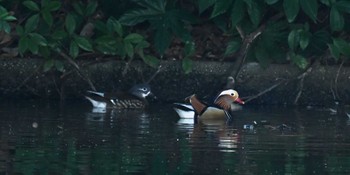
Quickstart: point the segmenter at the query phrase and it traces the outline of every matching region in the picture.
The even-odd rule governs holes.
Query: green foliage
[[[156,56],[167,56],[167,49],[172,46],[173,38],[180,39],[182,48],[182,67],[185,73],[191,72],[194,63],[191,59],[197,50],[192,34],[199,38],[197,33],[193,33],[192,29],[198,24],[212,24],[230,37],[222,54],[226,58],[235,54],[245,46],[242,41],[250,34],[260,30],[258,37],[252,40],[247,51],[248,60],[258,61],[261,65],[265,67],[274,62],[283,63],[290,62],[301,68],[306,68],[310,61],[310,57],[317,57],[327,54],[329,50],[336,60],[349,58],[349,33],[350,1],[344,0],[242,0],[203,0],[193,1],[165,0],[128,0],[85,1],[77,0],[70,2],[55,0],[27,0],[23,1],[4,1],[0,6],[0,30],[11,35],[11,28],[16,28],[15,33],[20,37],[13,37],[14,43],[18,43],[18,50],[21,56],[34,55],[42,57],[46,60],[43,71],[54,70],[65,71],[62,60],[62,54],[74,59],[81,58],[83,54],[96,55],[111,55],[116,56],[120,59],[130,61],[136,58],[143,60],[146,65],[157,67],[160,61]],[[113,9],[104,14],[100,15],[98,10],[110,9],[109,3],[116,5]],[[150,55],[156,51],[157,55]],[[109,14],[116,14],[110,17]]]
[[[130,11],[121,16],[120,21],[123,25],[133,26],[147,21],[150,25],[150,29],[154,29],[154,46],[157,52],[161,55],[163,55],[166,49],[169,47],[173,37],[173,35],[180,37],[183,41],[187,41],[191,40],[189,31],[185,28],[187,23],[193,23],[195,20],[194,16],[185,10],[178,7],[176,1],[171,2],[165,0],[161,0],[149,1],[146,0],[142,1],[135,1],[140,7],[140,8]]]
[[[0,5],[0,31],[6,31],[4,32],[9,33],[11,32],[11,28],[9,22],[17,20],[16,19],[16,17],[15,17],[8,12],[4,7]]]

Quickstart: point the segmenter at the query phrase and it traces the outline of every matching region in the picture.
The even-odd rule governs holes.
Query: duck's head
[[[151,89],[149,85],[150,84],[136,84],[138,85],[134,85],[129,91],[129,93],[140,98],[144,99],[148,96],[153,96],[153,92],[152,94]]]
[[[225,109],[226,110],[230,110],[232,102],[236,102],[240,104],[244,104],[244,101],[239,98],[239,96],[238,92],[232,89],[228,89],[221,92],[214,101],[215,104]]]

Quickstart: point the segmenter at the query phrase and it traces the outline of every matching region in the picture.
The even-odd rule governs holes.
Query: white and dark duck
[[[233,103],[245,104],[239,97],[238,92],[232,89],[228,89],[220,92],[214,100],[213,104],[209,105],[199,100],[195,94],[192,95],[186,98],[185,101],[188,101],[190,104],[175,103],[174,109],[182,119],[206,120],[221,120],[225,119],[226,120],[231,118],[231,112],[235,110],[231,108]]]
[[[148,102],[146,98],[146,97],[151,96],[153,96],[151,89],[148,83],[143,83],[145,84],[139,84],[135,85],[127,92],[106,93],[93,91],[87,91],[85,98],[89,100],[93,106],[94,108],[113,109],[143,109],[147,107],[149,103]]]

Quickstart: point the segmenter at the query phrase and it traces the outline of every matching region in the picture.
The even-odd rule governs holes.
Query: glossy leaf
[[[66,37],[67,37],[67,33],[62,29],[60,30],[58,30],[54,31],[52,35],[51,36],[53,39],[60,40]]]
[[[188,58],[184,58],[182,61],[182,67],[186,75],[187,74],[191,72],[193,68],[193,64],[192,60]]]
[[[39,15],[37,14],[32,16],[26,21],[25,28],[25,32],[28,33],[29,33],[33,31],[37,28],[39,21]]]
[[[61,72],[64,72],[64,66],[63,62],[59,60],[55,60],[55,64],[54,64],[56,69]]]
[[[20,35],[20,36],[25,34],[25,32],[23,27],[19,25],[17,25],[16,30],[17,34]]]
[[[171,41],[171,33],[166,29],[168,28],[163,27],[162,28],[158,28],[155,35],[154,45],[157,51],[160,55],[163,55],[165,51],[169,46]]]
[[[23,54],[28,48],[30,44],[30,39],[27,37],[22,37],[19,39],[19,43],[18,48],[20,53]]]
[[[68,13],[70,14],[67,14],[65,21],[65,27],[69,35],[70,34],[71,36],[71,33],[72,35],[76,27],[76,22],[72,14]]]
[[[71,41],[70,45],[69,54],[72,58],[76,58],[79,54],[79,48],[77,44],[75,43],[77,42]]]
[[[328,47],[329,45],[329,49],[331,54],[335,59],[336,61],[339,60],[340,56],[340,52],[338,48],[339,47],[337,47],[333,44],[329,44]]]
[[[141,35],[137,33],[132,33],[128,35],[124,38],[124,42],[128,42],[131,43],[136,44],[144,40],[144,37]]]
[[[299,32],[299,34],[300,38],[299,43],[301,49],[305,50],[309,44],[310,39],[310,35],[311,36],[309,32],[305,31],[303,31]]]
[[[11,29],[11,26],[9,25],[10,24],[4,21],[1,21],[0,19],[0,32],[2,30],[7,33],[10,33]]]
[[[226,12],[229,7],[231,6],[232,2],[232,0],[219,0],[218,2],[217,0],[214,6],[214,8],[211,15],[211,18],[213,18]]]
[[[24,1],[23,4],[25,6],[29,9],[33,11],[38,11],[41,9],[39,7],[35,2],[31,1]]]
[[[8,15],[10,16],[5,16],[4,19],[6,21],[13,21],[17,20],[17,18],[13,16]]]
[[[161,61],[157,58],[153,56],[149,55],[145,55],[143,58],[143,61],[148,65],[154,68],[157,68],[159,66],[160,62]]]
[[[50,26],[52,26],[53,22],[53,18],[50,12],[46,10],[44,11],[42,11],[42,16],[45,22]]]
[[[233,5],[233,8],[232,9],[230,19],[231,17],[231,23],[233,27],[237,25],[244,17],[245,13],[245,5],[243,1],[244,0],[236,0]]]
[[[261,43],[259,46],[258,44],[258,46],[254,48],[254,53],[256,58],[259,62],[260,64],[263,68],[267,68],[271,61],[270,56],[268,52]]]
[[[330,0],[320,0],[320,2],[328,6],[330,6],[331,2],[330,4]]]
[[[187,41],[186,40],[184,49],[185,57],[190,56],[192,56],[195,52],[195,43],[190,41]]]
[[[297,54],[292,53],[290,54],[289,55],[293,63],[297,65],[298,67],[302,69],[306,69],[306,68],[308,65],[309,64],[305,57],[302,56]]]
[[[86,51],[93,51],[92,46],[88,39],[85,38],[80,36],[76,36],[75,35],[74,40],[79,47],[80,48]]]
[[[289,33],[288,38],[288,44],[290,49],[292,50],[296,50],[296,49],[299,44],[300,39],[299,36],[299,32],[297,30],[293,30]]]
[[[299,0],[284,0],[283,2],[283,6],[288,22],[293,22],[298,14],[299,12],[300,7],[299,4]]]
[[[237,41],[233,40],[234,41],[230,41],[227,46],[225,51],[224,56],[228,56],[234,54],[236,52],[237,52],[241,45],[241,43]]]
[[[125,42],[124,44],[124,48],[128,57],[133,58],[134,56],[134,48],[132,44],[128,42]]]
[[[28,50],[30,51],[34,54],[38,54],[38,52],[39,48],[37,43],[35,43],[31,42],[28,46]]]
[[[50,70],[51,70],[51,69],[54,65],[54,60],[52,59],[50,59],[46,61],[43,66],[43,71],[46,72]]]
[[[107,21],[107,27],[110,32],[115,31],[113,32],[117,32],[117,33],[120,37],[123,36],[123,30],[122,26],[119,21],[118,21],[113,18],[109,18]]]
[[[148,20],[156,19],[159,18],[160,15],[162,15],[162,13],[155,11],[151,9],[137,9],[139,10],[134,10],[126,13],[119,19],[120,23],[126,25],[131,26],[144,22]]]
[[[32,39],[32,41],[36,44],[40,45],[41,46],[47,46],[47,40],[41,35],[37,33],[31,33],[30,35]]]
[[[44,8],[46,8],[50,11],[58,11],[56,10],[60,9],[61,5],[61,2],[59,1],[50,1],[47,7]]]
[[[97,2],[98,1],[92,0],[94,1],[89,1],[86,9],[86,16],[90,16],[94,14],[98,5]]]
[[[249,1],[251,2],[247,3],[247,0],[244,1],[248,4],[247,5],[247,9],[251,22],[257,27],[260,22],[261,18],[261,14],[260,7],[255,1]]]
[[[340,14],[340,13],[336,7],[337,6],[333,6],[331,7],[330,16],[330,25],[332,30],[335,31],[339,31],[343,29],[344,27],[344,18],[342,14]]]
[[[317,0],[300,0],[300,3],[301,7],[306,14],[315,22],[316,22],[318,11],[318,4]]]
[[[216,0],[198,0],[199,11],[200,15],[202,13],[216,2]]]
[[[338,49],[340,53],[348,57],[350,57],[350,44],[344,40],[339,38],[334,38],[333,41],[334,46]]]
[[[76,13],[77,12],[79,15],[84,16],[82,4],[78,2],[74,2],[76,3],[73,3],[73,7]]]

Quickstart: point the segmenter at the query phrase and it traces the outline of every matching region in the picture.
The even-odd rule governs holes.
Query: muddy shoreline
[[[126,63],[119,61],[111,61],[99,62],[87,65],[83,61],[79,62],[80,68],[82,75],[74,71],[68,71],[63,74],[56,71],[42,72],[42,66],[45,62],[41,59],[0,59],[0,98],[41,98],[58,99],[63,96],[66,99],[72,99],[81,98],[85,91],[91,89],[91,87],[86,79],[90,79],[95,88],[101,91],[107,91],[126,90],[134,84],[147,81],[158,70],[147,66],[141,62],[132,62],[125,71]],[[350,67],[344,67],[339,70],[339,66],[316,65],[306,72],[294,66],[275,64],[266,69],[261,68],[257,63],[249,63],[244,66],[237,79],[235,88],[244,99],[250,99],[249,104],[280,105],[329,105],[334,103],[334,96],[346,104],[350,103]],[[162,61],[163,70],[150,82],[153,93],[157,95],[158,99],[163,102],[167,102],[182,101],[185,96],[195,93],[204,98],[209,98],[215,95],[225,84],[228,73],[232,72],[233,62],[212,62],[208,61],[194,62],[193,71],[186,75],[181,68],[181,62],[177,61]],[[73,70],[68,65],[67,70]]]

